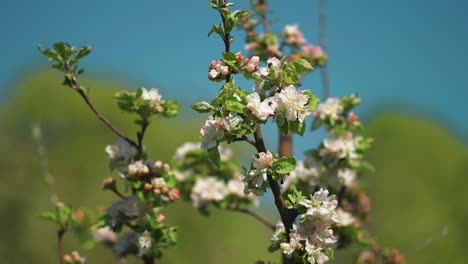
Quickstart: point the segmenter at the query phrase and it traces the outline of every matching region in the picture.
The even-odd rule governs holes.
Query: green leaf
[[[56,223],[55,222],[57,221],[56,216],[56,214],[52,212],[44,212],[42,213],[41,213],[39,217],[44,220],[52,222]]]
[[[221,160],[219,151],[218,150],[218,146],[217,146],[213,148],[208,150],[208,157],[211,162],[218,168],[220,167]]]
[[[244,113],[245,105],[244,105],[235,99],[229,99],[225,101],[225,107],[230,111],[236,112],[241,114]]]
[[[286,174],[291,172],[295,169],[296,165],[296,161],[294,157],[283,157],[279,159],[274,163],[273,167],[276,173],[281,174]]]
[[[296,70],[296,74],[301,74],[307,72],[314,70],[313,69],[312,65],[306,60],[304,59],[297,59],[290,62],[295,68]]]
[[[204,101],[197,101],[191,105],[191,108],[199,113],[207,113],[213,111],[211,110],[215,110],[215,108],[208,103]]]
[[[177,114],[177,110],[179,110],[182,106],[181,104],[176,101],[170,100],[163,102],[163,106],[165,109],[164,113],[163,111],[163,116],[168,117],[168,118],[175,117]]]
[[[208,34],[208,37],[211,36],[212,33],[216,33],[222,38],[224,38],[224,28],[223,30],[222,26],[218,25],[213,25],[211,29]]]
[[[237,63],[237,58],[235,54],[231,52],[226,52],[228,53],[223,53],[222,58],[223,60],[228,66],[235,67],[236,61]]]
[[[86,56],[91,53],[91,47],[86,47],[82,46],[84,47],[80,47],[75,54],[75,58],[78,60]]]

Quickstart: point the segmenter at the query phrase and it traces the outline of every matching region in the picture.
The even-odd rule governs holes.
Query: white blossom
[[[297,246],[299,242],[293,237],[291,237],[289,243],[284,243],[284,242],[280,244],[280,247],[283,252],[283,254],[288,255],[286,256],[291,257],[294,252],[295,251]]]
[[[191,198],[193,203],[195,207],[200,207],[207,203],[214,201],[218,202],[224,199],[229,193],[224,182],[213,176],[209,176],[205,178],[197,178],[196,182],[191,191]]]
[[[246,107],[259,119],[263,121],[266,121],[268,117],[274,114],[275,110],[273,106],[271,101],[267,99],[263,101],[261,101],[259,94],[255,92],[246,96],[247,105]]]
[[[183,163],[185,159],[185,157],[187,153],[201,149],[201,143],[197,142],[198,143],[192,142],[186,142],[178,148],[173,156],[173,159],[178,162]]]
[[[245,183],[240,180],[234,179],[232,179],[228,181],[227,185],[227,189],[231,195],[232,194],[233,194],[239,197],[244,197],[245,195],[244,191],[245,187]]]
[[[151,182],[154,188],[156,188],[160,189],[166,187],[166,180],[165,182],[164,178],[153,178]]]
[[[348,168],[344,168],[346,169],[339,169],[338,172],[338,177],[340,180],[340,181],[344,186],[349,187],[352,185],[356,178],[356,171],[353,170]]]
[[[120,136],[115,145],[107,145],[105,148],[106,153],[108,153],[109,157],[109,167],[112,171],[113,170],[118,167],[128,164],[136,153],[136,151],[127,141],[122,138],[121,139]]]
[[[219,120],[215,120],[214,118],[210,116],[208,120],[207,119],[204,125],[200,130],[202,142],[201,147],[204,149],[210,149],[216,146],[218,141],[222,139],[224,135],[224,127],[220,124]]]
[[[322,248],[318,248],[313,244],[309,243],[308,239],[307,241],[306,239],[306,245],[305,249],[308,254],[308,258],[306,259],[310,262],[309,263],[313,264],[317,263],[318,264],[322,264],[328,262],[329,260],[328,256],[322,251]]]
[[[208,77],[211,79],[215,79],[219,74],[219,72],[214,69],[211,69],[208,74]]]
[[[114,243],[117,241],[117,237],[115,233],[111,230],[109,226],[104,226],[106,227],[97,228],[92,230],[92,234],[94,241],[98,243],[103,242],[109,242]]]
[[[149,173],[149,169],[147,165],[144,164],[142,160],[138,160],[128,165],[128,167],[127,171],[129,175],[141,175]]]
[[[138,245],[139,251],[138,255],[141,257],[143,255],[150,249],[152,245],[152,241],[151,234],[147,231],[146,230],[139,236],[138,241]]]
[[[352,159],[357,157],[356,149],[357,145],[351,133],[347,133],[341,135],[333,134],[329,134],[327,138],[323,140],[323,144],[324,148],[320,150],[319,154],[323,157],[331,154],[341,159],[344,158],[348,158]]]
[[[292,45],[299,46],[305,44],[307,41],[304,37],[297,24],[293,24],[295,25],[286,25],[284,29],[283,30],[283,35],[287,44]]]
[[[149,91],[145,88],[141,88],[142,91],[141,98],[146,101],[149,101],[152,106],[158,105],[161,101],[162,97],[159,93],[157,89],[153,88],[152,87]]]
[[[281,62],[278,58],[274,57],[267,59],[267,62],[272,69],[276,72],[280,70],[281,66]]]
[[[316,111],[312,114],[322,120],[329,118],[334,121],[339,119],[340,115],[343,111],[343,107],[340,103],[340,99],[338,98],[329,98],[324,102],[319,104]]]
[[[287,121],[295,121],[297,120],[302,123],[307,116],[311,114],[310,107],[307,105],[309,97],[301,91],[297,91],[293,85],[290,85],[279,92],[275,94],[273,101],[275,106],[275,113],[277,121],[281,126],[284,122],[286,118]]]
[[[316,162],[313,163],[309,160],[304,162],[299,160],[296,165],[295,170],[290,173],[290,175],[284,178],[284,182],[281,187],[282,191],[283,192],[287,191],[291,185],[295,180],[299,180],[304,183],[305,183],[309,186],[315,186],[319,183],[320,171],[320,165]]]
[[[338,215],[340,219],[340,223],[339,221],[340,226],[347,226],[351,225],[356,222],[356,218],[349,212],[342,210],[344,209],[339,208],[336,210]]]
[[[279,236],[281,233],[285,233],[285,229],[284,224],[280,221],[278,221],[275,225],[275,231],[270,237],[270,241],[274,243],[280,241],[279,238]]]

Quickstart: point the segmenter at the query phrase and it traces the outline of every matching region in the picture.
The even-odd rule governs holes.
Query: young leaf
[[[213,148],[208,150],[208,157],[211,162],[218,168],[220,167],[221,160],[219,151],[217,146]]]
[[[41,213],[39,217],[44,220],[52,222],[54,222],[55,224],[56,220],[56,214],[52,212],[45,212]]]
[[[296,165],[296,161],[294,157],[282,157],[275,162],[273,166],[276,173],[281,174],[286,174],[291,172],[295,169]]]
[[[192,109],[200,113],[207,113],[212,111],[216,109],[208,103],[204,101],[198,101],[194,103],[191,106]]]

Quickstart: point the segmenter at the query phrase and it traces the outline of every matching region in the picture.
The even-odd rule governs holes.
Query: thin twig
[[[226,53],[230,52],[230,44],[231,38],[230,33],[226,33],[226,31],[223,37],[223,41],[225,46],[225,51]],[[222,18],[223,27],[226,28],[227,21],[226,20],[226,19],[220,11],[221,20]],[[230,73],[226,75],[226,82],[229,82],[231,78],[231,74]],[[226,1],[223,1],[223,5],[222,8],[226,8]]]
[[[240,212],[249,215],[253,217],[259,221],[263,224],[270,229],[274,231],[275,229],[275,225],[270,222],[267,218],[257,212],[254,211],[248,208],[242,208],[244,207],[235,206],[237,207],[229,208],[230,210]]]
[[[136,148],[138,147],[137,143],[128,137],[126,136],[111,124],[95,107],[87,95],[84,90],[79,84],[76,78],[73,78],[71,81],[72,88],[79,93],[79,95],[83,98],[85,102],[100,120],[112,131],[118,136],[122,138],[126,141],[131,145]]]
[[[423,243],[417,247],[405,254],[406,256],[413,255],[428,247],[428,246],[445,238],[448,234],[448,227],[446,226],[444,226],[439,233],[434,236],[433,237],[428,239]]]
[[[62,228],[61,228],[57,231],[58,247],[59,256],[60,260],[60,264],[64,264],[64,247],[63,238],[66,232],[66,229]]]
[[[256,148],[256,145],[254,141],[247,137],[248,136],[242,135],[244,136],[236,138],[232,141],[236,142],[239,141],[244,141],[248,143],[254,147]]]
[[[319,8],[320,12],[319,17],[319,44],[322,49],[326,52],[327,52],[326,38],[326,4],[327,4],[326,0],[320,0],[320,4]],[[324,99],[329,97],[329,77],[327,67],[327,65],[325,65],[320,69],[322,82],[323,95]]]
[[[143,140],[146,129],[149,125],[149,123],[148,119],[144,118],[143,119],[141,125],[141,131],[137,132],[137,137],[138,141],[137,148],[137,153],[138,159],[142,159],[143,157]]]
[[[42,136],[42,132],[39,123],[34,123],[32,130],[33,137],[35,141],[40,160],[42,171],[43,176],[44,180],[47,185],[50,200],[55,206],[59,202],[58,195],[54,187],[54,179],[49,170],[48,160],[47,155],[47,150],[43,142]]]

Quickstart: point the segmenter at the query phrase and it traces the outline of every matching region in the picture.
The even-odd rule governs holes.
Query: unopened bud
[[[144,189],[147,191],[152,189],[152,185],[148,183],[145,183],[144,185]]]

